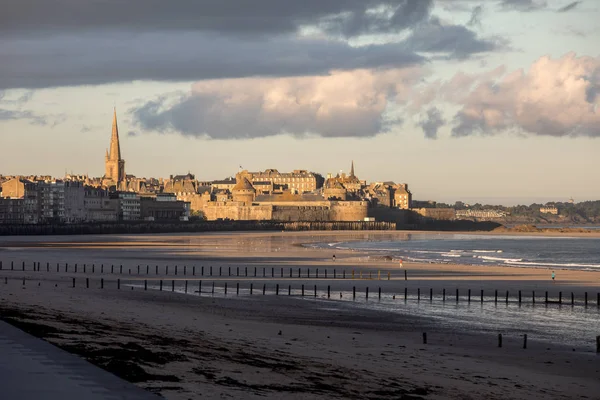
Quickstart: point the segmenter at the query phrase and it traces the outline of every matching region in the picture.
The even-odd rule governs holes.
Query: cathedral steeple
[[[110,147],[109,159],[115,161],[121,160],[121,156],[118,129],[116,111],[116,106],[114,110],[112,126],[112,133]]]
[[[112,132],[109,151],[107,150],[105,161],[105,175],[104,179],[106,186],[114,186],[118,188],[122,187],[126,180],[125,169],[125,162],[121,157],[120,144],[118,130],[116,111],[116,106],[113,113]]]
[[[352,159],[350,174],[350,177],[354,177],[355,176],[354,169],[354,163]]]

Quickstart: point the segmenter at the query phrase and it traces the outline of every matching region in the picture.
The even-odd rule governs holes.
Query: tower
[[[354,171],[354,163],[352,159],[350,174],[350,177],[354,177],[355,176]]]
[[[125,162],[121,157],[118,129],[116,111],[115,107],[114,112],[112,126],[112,133],[110,145],[110,150],[107,149],[105,157],[105,180],[108,184],[117,186],[117,190],[125,181]]]

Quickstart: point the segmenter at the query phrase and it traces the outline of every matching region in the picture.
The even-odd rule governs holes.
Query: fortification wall
[[[287,221],[363,221],[367,214],[368,202],[358,201],[351,202],[321,201],[301,201],[297,202],[280,202],[260,203],[248,206],[241,202],[209,202],[201,209],[208,220],[226,219],[241,220],[264,220]]]
[[[207,220],[227,219],[238,220],[271,220],[273,215],[273,206],[264,205],[246,206],[236,203],[213,202],[206,205],[202,210]]]
[[[276,221],[288,221],[286,222],[295,221],[330,221],[330,209],[326,206],[290,206],[286,205],[284,206],[273,206],[273,213],[272,218]]]
[[[181,194],[177,194],[177,200],[185,201],[186,202],[190,202],[190,211],[198,211],[203,209],[207,202],[206,199],[203,199],[202,195],[193,193],[183,193]]]
[[[363,221],[365,217],[367,217],[368,206],[368,202],[364,201],[347,201],[343,202],[331,202],[330,217],[330,221]]]

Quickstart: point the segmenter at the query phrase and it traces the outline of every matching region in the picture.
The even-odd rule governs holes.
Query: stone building
[[[232,200],[246,206],[251,205],[254,200],[256,192],[254,188],[250,182],[245,176],[240,174],[236,178],[237,182],[232,191]]]
[[[237,183],[236,179],[235,179],[231,177],[223,180],[216,180],[211,182],[211,191],[216,192],[220,190],[224,190],[231,191],[236,184]]]
[[[24,198],[26,189],[25,188],[26,184],[31,182],[20,177],[16,177],[5,181],[2,185],[2,197],[16,199],[20,199]]]
[[[244,170],[239,173],[247,178],[253,185],[257,182],[270,182],[274,185],[278,185],[292,191],[302,193],[314,191],[319,188],[319,180],[317,175],[306,170],[295,170],[290,173],[282,173],[275,169],[268,169],[262,172],[251,172]]]
[[[360,196],[361,191],[366,187],[366,181],[361,181],[355,174],[354,163],[352,160],[350,172],[348,175],[344,173],[339,173],[335,176],[331,176],[333,175],[329,173],[325,182],[324,188],[336,186],[340,186],[344,188],[346,192],[347,196],[356,197]]]
[[[347,191],[341,182],[334,178],[330,178],[325,181],[325,184],[323,190],[323,194],[326,200],[332,200],[345,201],[347,198]]]
[[[394,184],[392,187],[394,195],[393,207],[406,210],[411,208],[412,204],[412,194],[409,190],[407,184]]]
[[[105,162],[105,174],[102,181],[104,186],[109,187],[115,187],[116,190],[121,190],[126,189],[125,161],[122,159],[120,145],[118,129],[116,111],[115,107],[114,112],[112,126],[112,132],[110,144],[110,150],[106,149]]]
[[[257,194],[255,189],[245,173],[241,172],[236,176],[237,182],[230,192],[223,190],[215,192],[215,201],[209,201],[205,202],[201,211],[208,220],[226,219],[239,220],[309,221],[362,221],[367,215],[368,201],[343,201],[337,197],[332,201],[321,194],[313,193],[299,193],[293,190],[287,190],[281,193]]]
[[[177,195],[182,194],[189,194],[196,193],[199,185],[193,174],[189,173],[185,175],[179,175],[175,176],[171,175],[169,179],[164,183],[163,192],[166,193],[173,193]]]
[[[370,200],[373,206],[393,207],[393,191],[390,185],[385,183],[379,182],[374,182],[364,189],[364,193],[366,198]]]

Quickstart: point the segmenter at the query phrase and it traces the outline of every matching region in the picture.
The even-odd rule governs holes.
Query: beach
[[[1,238],[0,305],[1,318],[169,399],[216,398],[497,399],[549,399],[594,398],[600,391],[600,358],[595,352],[595,338],[587,326],[575,338],[537,335],[545,324],[532,325],[526,350],[521,330],[494,327],[493,321],[472,330],[468,323],[453,324],[439,310],[467,318],[470,314],[495,312],[507,319],[514,315],[566,316],[574,321],[597,321],[596,293],[600,292],[600,271],[559,270],[553,283],[547,269],[492,266],[447,265],[404,262],[401,269],[397,261],[352,251],[335,251],[335,262],[329,249],[305,247],[301,244],[393,236],[403,233],[234,233],[112,236],[26,237]],[[543,305],[546,290],[553,302],[562,292],[564,304]],[[502,347],[498,347],[498,333],[504,333]],[[582,304],[587,292],[590,304]],[[509,302],[503,305],[508,290]],[[532,304],[535,291],[537,304]]]

